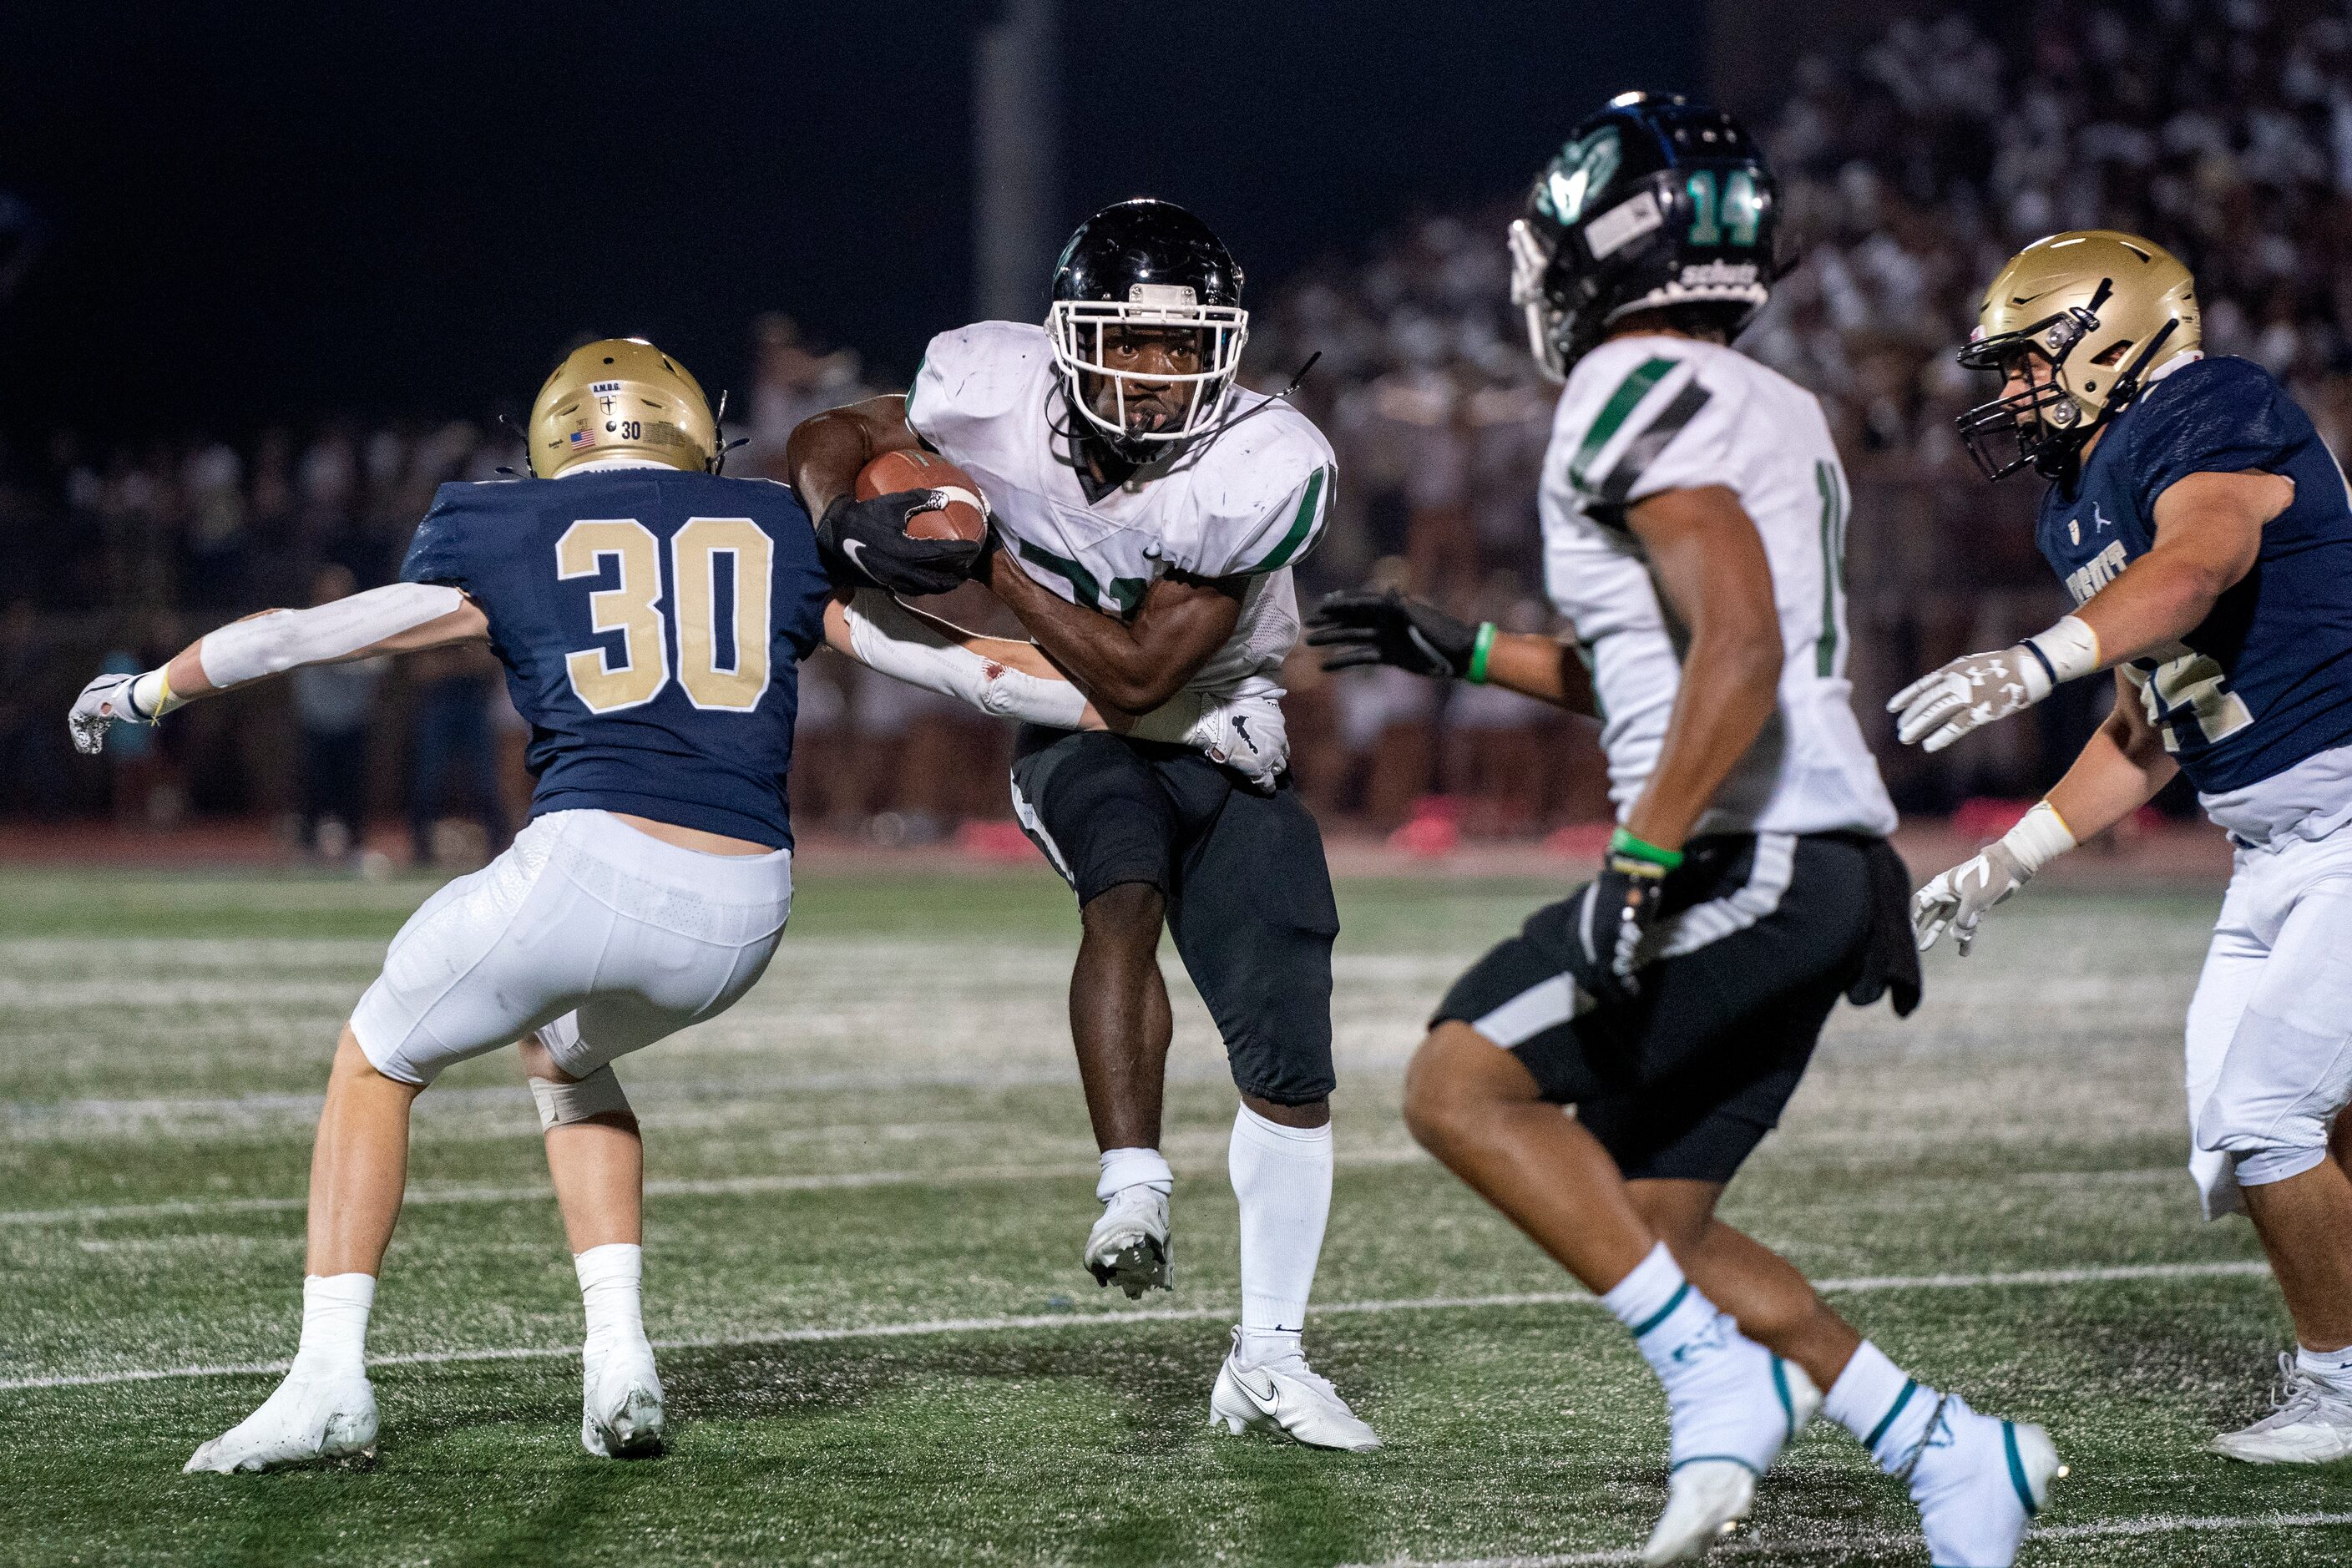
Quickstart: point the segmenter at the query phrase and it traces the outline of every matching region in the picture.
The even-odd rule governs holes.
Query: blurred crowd
[[[1957,7],[1898,21],[1860,46],[1804,56],[1783,106],[1754,125],[1781,181],[1784,253],[1801,259],[1740,345],[1821,395],[1855,484],[1848,568],[1858,704],[1906,809],[1943,810],[1971,794],[2021,795],[2046,786],[2072,756],[2100,693],[2088,682],[1959,755],[1928,760],[1893,746],[1875,704],[1919,670],[1970,647],[2000,646],[2048,622],[2065,604],[2031,542],[2032,479],[1988,487],[1957,445],[1953,418],[1991,389],[1954,363],[1986,280],[2023,244],[2061,228],[2113,226],[2171,247],[2199,276],[2208,352],[2253,357],[2284,380],[2341,455],[2352,439],[2352,15],[2318,0],[2147,0],[2102,5],[2042,4]],[[1311,352],[1323,354],[1298,395],[1338,446],[1343,479],[1332,541],[1313,566],[1327,578],[1398,580],[1478,617],[1543,625],[1532,501],[1551,408],[1507,301],[1503,230],[1517,202],[1502,198],[1483,211],[1431,216],[1361,259],[1330,261],[1295,279],[1254,317],[1252,346],[1260,385],[1277,390]],[[1482,720],[1488,693],[1434,692],[1367,676],[1342,703],[1357,722],[1454,721],[1457,707]]]
[[[2279,0],[2137,0],[2133,5],[1970,7],[1898,21],[1858,46],[1804,58],[1782,108],[1756,125],[1782,181],[1785,247],[1802,256],[1742,345],[1822,395],[1855,480],[1849,564],[1858,703],[1875,730],[1874,704],[1920,668],[2042,625],[2063,603],[2031,546],[2032,480],[1987,487],[1956,446],[1952,417],[1987,391],[1952,362],[1983,281],[2022,243],[2066,226],[2129,227],[2173,247],[2200,276],[2208,352],[2252,356],[2284,379],[2340,452],[2352,441],[2352,31],[2341,5]],[[499,423],[438,419],[112,446],[59,435],[0,464],[0,816],[111,810],[127,820],[164,823],[189,810],[271,814],[323,852],[344,854],[362,821],[406,820],[414,855],[446,857],[501,837],[525,795],[517,721],[487,658],[452,655],[383,670],[362,666],[191,711],[100,767],[69,757],[60,715],[74,689],[98,668],[143,668],[219,619],[388,581],[436,484],[521,467],[520,443]],[[1504,192],[1487,208],[1430,216],[1357,254],[1318,262],[1255,301],[1248,373],[1255,384],[1293,393],[1338,447],[1342,478],[1325,544],[1300,570],[1302,598],[1334,586],[1391,583],[1520,630],[1553,625],[1541,594],[1534,493],[1555,392],[1536,374],[1508,300],[1503,231],[1517,198]],[[1441,688],[1389,671],[1325,679],[1304,656],[1290,669],[1297,777],[1328,817],[1380,828],[1519,836],[1607,812],[1591,726],[1491,689]],[[806,674],[794,793],[801,820],[902,843],[1004,814],[1003,727],[822,654]],[[734,471],[780,472],[784,437],[808,414],[897,384],[772,315],[754,324]],[[1937,811],[1972,794],[2020,795],[2046,784],[2074,747],[2098,695],[2085,689],[1934,763],[1881,745],[1901,804]],[[988,623],[992,602],[971,589],[950,614]]]

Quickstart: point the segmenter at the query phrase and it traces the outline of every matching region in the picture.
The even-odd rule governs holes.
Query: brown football
[[[936,454],[915,448],[884,453],[872,460],[856,476],[856,498],[862,500],[887,494],[922,489],[947,491],[950,499],[946,508],[913,512],[907,521],[907,532],[913,538],[979,542],[986,537],[987,521],[977,484],[965,473]]]

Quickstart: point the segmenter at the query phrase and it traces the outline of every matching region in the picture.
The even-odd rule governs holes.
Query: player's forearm
[[[802,504],[813,519],[821,518],[835,498],[853,492],[857,476],[873,458],[886,451],[912,448],[920,442],[905,425],[903,397],[886,396],[830,410],[802,422],[788,438],[785,455],[787,471]]]
[[[2096,636],[2098,666],[2105,668],[2170,647],[2207,620],[2219,598],[2243,573],[2232,574],[2230,563],[2203,560],[2185,550],[2168,551],[2161,545],[2136,562],[2074,614]]]
[[[1777,641],[1756,634],[1710,637],[1703,632],[1691,645],[1658,763],[1623,825],[1628,833],[1661,849],[1680,849],[1732,770],[1751,747],[1776,709],[1782,653]]]
[[[1034,646],[1014,640],[981,637],[914,610],[877,590],[860,590],[853,596],[833,600],[825,608],[826,641],[835,650],[896,679],[958,700],[984,713],[1065,729],[1099,729],[1107,726],[1079,689],[1061,678]]]
[[[1097,702],[1129,717],[1144,714],[1170,700],[1195,671],[1199,663],[1184,664],[1145,644],[1127,626],[1108,616],[1067,602],[1037,584],[1000,549],[991,563],[989,584],[1056,667],[1069,674]]]
[[[1588,716],[1594,711],[1591,683],[1570,646],[1545,634],[1496,633],[1489,638],[1484,671],[1485,682]]]
[[[158,716],[189,701],[302,668],[480,640],[488,634],[483,612],[456,588],[423,584],[396,584],[306,610],[268,610],[215,629],[135,682],[131,694],[140,710]]]
[[[2141,807],[2178,774],[2178,763],[2163,747],[2152,727],[2137,722],[2121,707],[2132,698],[2127,691],[2118,695],[2118,712],[2101,724],[2068,772],[2045,797],[2075,840],[2084,840],[2106,830]]]

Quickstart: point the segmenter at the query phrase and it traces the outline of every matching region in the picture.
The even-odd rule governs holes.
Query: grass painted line
[[[2029,1530],[2028,1541],[2044,1542],[2142,1538],[2183,1533],[2223,1533],[2352,1526],[2352,1513],[2278,1514],[2237,1516],[2151,1516]],[[1917,1537],[1874,1532],[1832,1541],[1735,1540],[1709,1553],[1709,1561],[1748,1561],[1870,1551],[1917,1549]],[[1554,1554],[1512,1555],[1446,1560],[1391,1558],[1378,1565],[1356,1564],[1348,1568],[1603,1568],[1642,1563],[1642,1552],[1632,1548]]]
[[[656,1180],[644,1184],[646,1197],[717,1196],[1032,1180],[1093,1179],[1099,1173],[1096,1164],[1045,1166],[1000,1166]],[[0,1211],[0,1226],[51,1226],[110,1221],[305,1211],[308,1197],[255,1196],[239,1198],[166,1200],[144,1204]],[[552,1201],[552,1186],[540,1184],[411,1189],[404,1199],[404,1207],[501,1204]],[[1383,1168],[1427,1163],[1429,1157],[1415,1148],[1369,1151],[1338,1157],[1339,1168]],[[1179,1164],[1184,1173],[1206,1174],[1211,1167]]]
[[[221,1133],[243,1133],[284,1121],[305,1129],[314,1124],[324,1104],[323,1092],[286,1092],[203,1098],[86,1098],[66,1100],[0,1100],[0,1133],[26,1140],[152,1131],[161,1123],[180,1141],[200,1142]],[[977,1069],[843,1071],[706,1079],[633,1081],[629,1089],[642,1109],[675,1111],[710,1102],[736,1106],[815,1093],[940,1089],[992,1089],[1072,1087],[1078,1081],[1074,1062]],[[540,1135],[535,1110],[526,1087],[520,1081],[509,1086],[436,1089],[419,1117],[459,1111],[513,1111],[514,1127],[535,1140]],[[1408,1051],[1343,1050],[1341,1063],[1355,1076],[1402,1073]],[[1231,1069],[1222,1062],[1171,1063],[1164,1079],[1171,1084],[1227,1083]]]
[[[1052,1330],[1118,1328],[1138,1324],[1231,1321],[1233,1307],[1226,1306],[1074,1311],[861,1325],[804,1327],[758,1333],[662,1339],[652,1342],[658,1350],[689,1351]],[[2129,1281],[2250,1277],[2268,1272],[2261,1260],[2224,1260],[2212,1262],[2107,1266],[2007,1272],[1866,1276],[1816,1281],[1819,1290],[1842,1294],[1905,1290],[2048,1287]],[[1317,1316],[1384,1315],[1402,1312],[1470,1310],[1540,1306],[1593,1308],[1597,1299],[1580,1290],[1356,1300],[1316,1305]],[[291,1363],[277,1361],[0,1379],[0,1392],[109,1385],[285,1372]],[[567,1345],[422,1352],[369,1358],[372,1366],[419,1366],[575,1358],[579,1347]]]

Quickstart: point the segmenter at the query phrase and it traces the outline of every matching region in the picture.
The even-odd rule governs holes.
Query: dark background
[[[903,375],[930,332],[968,317],[972,295],[970,52],[988,5],[875,0],[833,8],[681,0],[666,7],[371,6],[177,3],[0,5],[0,187],[27,199],[48,229],[46,252],[0,320],[0,426],[236,434],[274,418],[522,406],[565,341],[582,333],[644,333],[676,350],[711,384],[740,385],[755,313],[789,310],[818,342],[863,347],[886,378]],[[1458,207],[1514,191],[1576,117],[1625,86],[1696,89],[1705,61],[1700,0],[1491,0],[1441,9],[1402,0],[1171,6],[1071,0],[1061,43],[1063,218],[1140,192],[1186,202],[1219,226],[1261,290],[1325,251],[1350,252],[1423,207]]]

